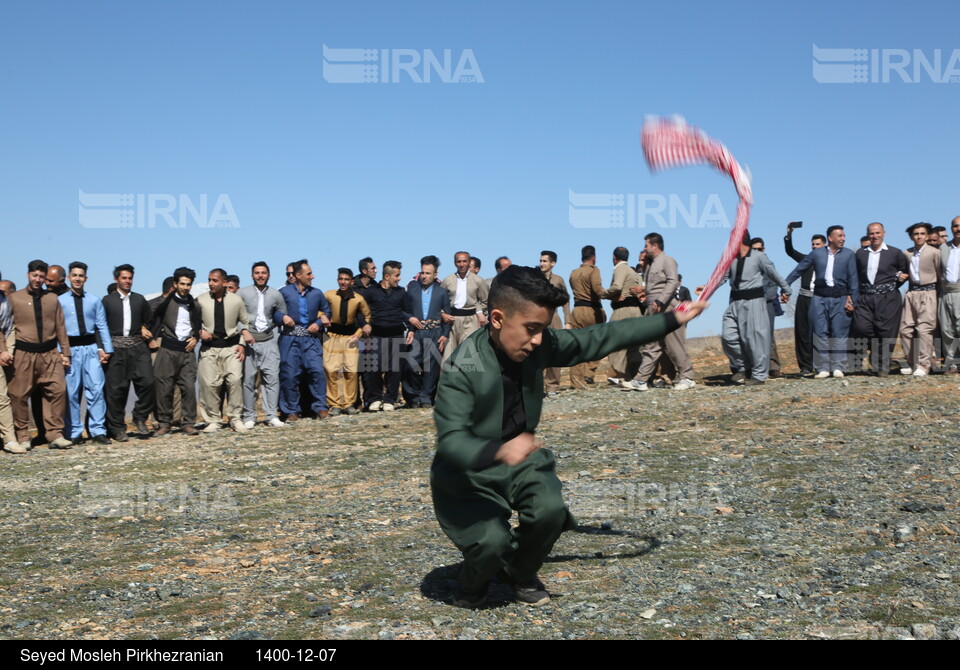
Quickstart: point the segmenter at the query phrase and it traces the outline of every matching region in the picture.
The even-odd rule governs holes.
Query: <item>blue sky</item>
[[[787,220],[805,221],[798,248],[807,248],[810,234],[841,223],[852,240],[873,220],[886,223],[889,243],[909,247],[905,226],[920,220],[945,225],[957,214],[960,83],[935,83],[924,70],[907,82],[888,69],[890,83],[819,83],[812,75],[812,48],[867,49],[891,59],[942,56],[941,74],[960,43],[956,35],[960,6],[944,2],[898,6],[873,3],[647,2],[404,3],[260,2],[48,2],[6,3],[0,23],[0,193],[3,203],[0,272],[22,285],[27,261],[36,257],[65,265],[74,259],[88,262],[94,290],[105,288],[114,265],[128,261],[137,267],[135,289],[148,294],[179,264],[205,272],[220,265],[248,280],[251,262],[267,259],[278,284],[285,262],[307,256],[322,288],[334,288],[336,269],[367,255],[404,262],[404,277],[411,277],[422,254],[440,255],[442,276],[453,271],[452,255],[461,247],[484,259],[486,277],[499,254],[532,265],[544,247],[557,251],[564,277],[578,264],[581,245],[595,244],[604,280],[609,280],[612,247],[626,245],[635,258],[646,232],[660,231],[690,287],[708,278],[730,229],[692,226],[680,216],[625,221],[624,228],[578,228],[571,224],[571,194],[636,194],[703,206],[712,198],[732,224],[737,199],[730,180],[704,167],[651,175],[640,152],[639,131],[645,114],[680,115],[726,144],[754,178],[753,234],[766,237],[771,257],[785,276],[792,269],[780,242]],[[404,71],[387,83],[331,83],[324,79],[323,45],[335,49],[411,50],[418,58],[471,55],[484,81],[414,83]],[[182,229],[133,208],[134,228],[98,228],[80,223],[79,194],[131,194],[160,201],[169,193],[175,222],[185,206],[227,198],[237,227],[203,227],[188,216]],[[689,330],[693,336],[717,332],[728,289],[720,289],[710,312]]]

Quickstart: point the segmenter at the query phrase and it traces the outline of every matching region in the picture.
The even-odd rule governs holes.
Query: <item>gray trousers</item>
[[[765,381],[769,373],[770,340],[771,336],[769,315],[766,302],[762,297],[748,300],[738,300],[730,303],[723,316],[721,333],[723,349],[729,360],[731,369],[735,372],[742,372],[759,381]]]
[[[649,343],[642,348],[642,361],[636,377],[636,381],[649,382],[656,371],[658,362],[664,354],[668,357],[673,364],[679,379],[684,380],[694,380],[694,373],[692,364],[686,348],[684,328],[679,328],[667,334],[662,340]]]
[[[280,359],[277,338],[275,337],[270,340],[247,345],[244,363],[243,388],[243,422],[256,421],[257,377],[259,371],[262,390],[261,406],[266,422],[277,417],[279,394],[279,381]]]
[[[960,364],[960,358],[958,350],[960,346],[960,292],[956,292],[945,290],[940,297],[938,312],[941,331],[943,341],[944,365],[948,366]]]

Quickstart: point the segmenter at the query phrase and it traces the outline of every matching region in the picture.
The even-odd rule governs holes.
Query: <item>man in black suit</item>
[[[815,271],[811,266],[802,275],[794,312],[795,342],[795,352],[801,375],[806,376],[813,376],[812,331],[809,319],[809,310],[815,278]],[[796,222],[791,222],[787,228],[787,233],[784,238],[785,252],[789,257],[798,262],[802,261],[807,255],[794,249],[792,241],[792,234]],[[814,234],[811,240],[811,250],[826,246],[826,238],[821,234]]]
[[[418,281],[409,285],[405,297],[404,316],[410,326],[404,344],[411,349],[403,356],[402,375],[403,393],[407,408],[431,407],[439,378],[443,351],[449,336],[451,325],[442,321],[442,314],[450,312],[449,293],[436,282],[440,261],[435,255],[422,257]]]
[[[133,384],[137,399],[133,411],[134,425],[141,436],[153,435],[145,420],[155,408],[155,379],[146,342],[152,340],[153,336],[147,326],[152,323],[153,314],[145,298],[140,294],[132,292],[134,269],[132,265],[124,264],[113,269],[118,290],[107,295],[103,301],[114,352],[109,361],[106,372],[107,428],[112,437],[121,443],[127,441],[125,411],[130,384]]]

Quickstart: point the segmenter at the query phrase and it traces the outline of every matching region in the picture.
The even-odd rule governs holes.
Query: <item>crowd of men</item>
[[[252,429],[259,419],[277,429],[300,419],[432,407],[445,361],[472,333],[487,326],[487,299],[492,279],[480,278],[481,260],[463,251],[454,254],[455,272],[440,280],[437,256],[423,256],[413,281],[401,287],[401,262],[385,261],[380,280],[373,258],[360,259],[356,275],[347,267],[337,269],[337,288],[325,292],[313,287],[315,276],[306,258],[287,265],[285,283],[279,290],[269,286],[270,267],[263,261],[252,264],[250,286],[218,267],[207,272],[208,291],[192,296],[196,271],[180,266],[164,281],[161,295],[151,300],[133,291],[134,267],[126,263],[113,269],[114,281],[102,299],[86,290],[87,264],[77,261],[65,268],[35,259],[27,267],[27,286],[19,291],[11,280],[0,282],[0,439],[8,453],[25,453],[37,442],[64,449],[88,439],[101,444],[180,431],[184,435],[218,431],[225,425],[240,433]],[[782,375],[773,324],[791,295],[791,283],[801,280],[795,308],[795,347],[801,374],[823,379],[861,370],[867,353],[872,373],[888,376],[898,336],[908,363],[898,371],[922,378],[942,363],[945,371],[957,373],[960,341],[960,216],[951,223],[952,241],[943,228],[917,222],[906,230],[914,246],[903,251],[886,244],[883,224],[871,223],[856,253],[846,248],[844,228],[835,225],[812,237],[808,255],[792,247],[797,222],[788,224],[784,251],[799,264],[783,279],[767,256],[763,239],[746,236],[725,280],[730,284],[730,301],[722,322],[722,344],[731,366],[731,382],[755,386]],[[634,267],[627,247],[612,250],[612,279],[605,289],[593,245],[581,248],[581,264],[568,277],[573,303],[556,312],[552,328],[584,328],[607,320],[602,301],[610,301],[611,321],[668,311],[691,297],[660,233],[650,233]],[[682,327],[653,343],[612,353],[607,383],[629,391],[646,391],[660,383],[682,392],[697,386]],[[597,384],[598,360],[569,369],[574,390]],[[558,254],[547,249],[540,254],[540,271],[551,284],[566,291],[566,282],[554,272]],[[544,370],[543,391],[551,397],[561,390],[560,368]],[[131,432],[126,419],[130,387],[135,393]],[[512,264],[504,255],[494,262],[498,274]],[[39,435],[31,439],[30,409]],[[905,299],[898,289],[909,283]]]

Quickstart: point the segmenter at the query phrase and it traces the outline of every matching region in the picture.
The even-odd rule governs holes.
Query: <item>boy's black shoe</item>
[[[550,601],[550,596],[543,584],[539,579],[535,578],[532,580],[522,584],[516,584],[514,587],[514,594],[516,602],[531,606],[538,606],[546,604]]]
[[[485,588],[479,591],[467,591],[458,586],[457,593],[451,604],[456,607],[468,609],[476,609],[481,607],[487,603],[487,589]]]

